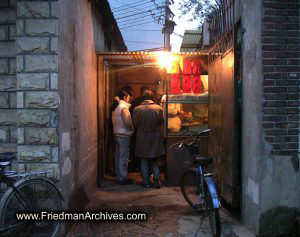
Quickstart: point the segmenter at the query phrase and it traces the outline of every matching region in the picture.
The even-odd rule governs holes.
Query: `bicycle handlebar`
[[[200,136],[208,133],[212,130],[211,129],[208,129],[204,130],[198,133],[198,134],[194,142],[192,142],[189,144],[188,145],[183,142],[177,147],[181,148],[184,144],[185,147],[189,147],[197,143],[199,139]]]
[[[198,141],[200,136],[203,135],[210,133],[211,129],[207,129],[205,130],[204,130],[198,133],[198,134],[195,140],[195,143]]]

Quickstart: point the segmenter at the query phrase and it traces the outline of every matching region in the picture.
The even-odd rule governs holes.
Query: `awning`
[[[116,61],[121,62],[130,62],[135,63],[133,62],[139,63],[156,62],[161,52],[157,51],[151,52],[137,51],[139,52],[98,52],[97,55],[103,57],[103,59],[112,62]],[[208,53],[200,52],[170,52],[169,55],[173,56],[194,57],[199,57],[208,56]]]

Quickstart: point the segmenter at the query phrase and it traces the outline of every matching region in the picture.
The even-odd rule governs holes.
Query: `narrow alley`
[[[201,216],[190,208],[182,195],[179,187],[164,187],[160,189],[146,189],[139,185],[130,185],[126,186],[112,185],[108,181],[101,190],[96,192],[91,202],[87,205],[85,209],[91,211],[102,211],[109,210],[110,213],[127,212],[143,212],[147,213],[147,221],[126,222],[117,222],[113,221],[101,222],[76,222],[71,228],[66,237],[83,237],[87,236],[108,237],[114,236],[131,237],[158,237],[162,236],[166,237],[193,237],[211,237],[212,235],[208,217],[204,219],[203,223],[199,229]],[[255,237],[252,233],[233,218],[224,209],[220,210],[222,230],[222,237],[236,236],[239,237]]]

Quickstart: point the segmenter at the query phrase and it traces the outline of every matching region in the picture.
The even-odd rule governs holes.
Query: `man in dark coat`
[[[130,141],[130,156],[131,162],[129,168],[129,170],[134,171],[140,171],[141,164],[140,159],[140,158],[135,156],[135,150],[136,134],[136,130],[134,134],[131,138]],[[132,100],[130,109],[129,110],[132,117],[133,117],[133,113],[134,109],[142,103],[144,99],[143,96],[143,92],[147,89],[151,89],[148,87],[143,85],[143,86],[140,87],[140,96]]]
[[[141,105],[135,108],[133,114],[133,125],[137,128],[137,132],[135,152],[136,156],[141,157],[141,171],[143,179],[143,183],[145,187],[150,187],[149,168],[150,162],[152,167],[154,178],[154,187],[159,188],[161,187],[160,182],[160,178],[158,162],[158,158],[164,154],[165,152],[162,135],[160,131],[160,126],[164,123],[163,111],[162,107],[158,105],[153,102],[154,98],[153,94],[151,90],[145,90],[143,94],[144,100]]]
[[[146,90],[150,90],[150,88],[146,86],[145,87],[144,85],[140,87],[140,96],[132,100],[130,110],[129,110],[132,116],[133,114],[134,109],[142,103],[144,99],[143,96],[143,92]]]

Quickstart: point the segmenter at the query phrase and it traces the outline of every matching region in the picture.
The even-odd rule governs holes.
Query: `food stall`
[[[201,54],[193,53],[192,54],[174,55],[168,55],[165,59],[161,58],[159,62],[161,66],[161,80],[158,94],[162,94],[161,102],[164,109],[165,121],[164,132],[167,154],[166,159],[166,184],[169,186],[178,185],[182,173],[187,169],[190,164],[190,158],[187,151],[175,152],[171,148],[172,145],[185,139],[194,139],[199,132],[208,128],[208,84],[207,61],[207,57]],[[204,155],[207,155],[207,136],[202,136],[199,140],[199,152]]]
[[[99,125],[103,139],[100,146],[103,153],[102,158],[102,165],[104,176],[113,176],[114,170],[113,147],[113,143],[109,141],[109,107],[118,90],[127,84],[131,85],[133,89],[133,93],[135,98],[139,96],[139,90],[141,86],[147,86],[155,92],[164,109],[165,123],[163,127],[163,133],[165,138],[166,152],[166,156],[160,159],[161,177],[168,186],[178,185],[181,174],[185,171],[187,158],[185,153],[178,160],[170,150],[171,145],[187,138],[193,139],[199,131],[206,129],[208,126],[208,77],[207,62],[208,54],[200,52],[190,53],[138,52],[104,52],[98,53],[99,73],[99,103],[100,105],[99,116],[104,116]],[[199,148],[202,154],[207,154],[208,145],[207,136],[201,136],[199,143]]]

